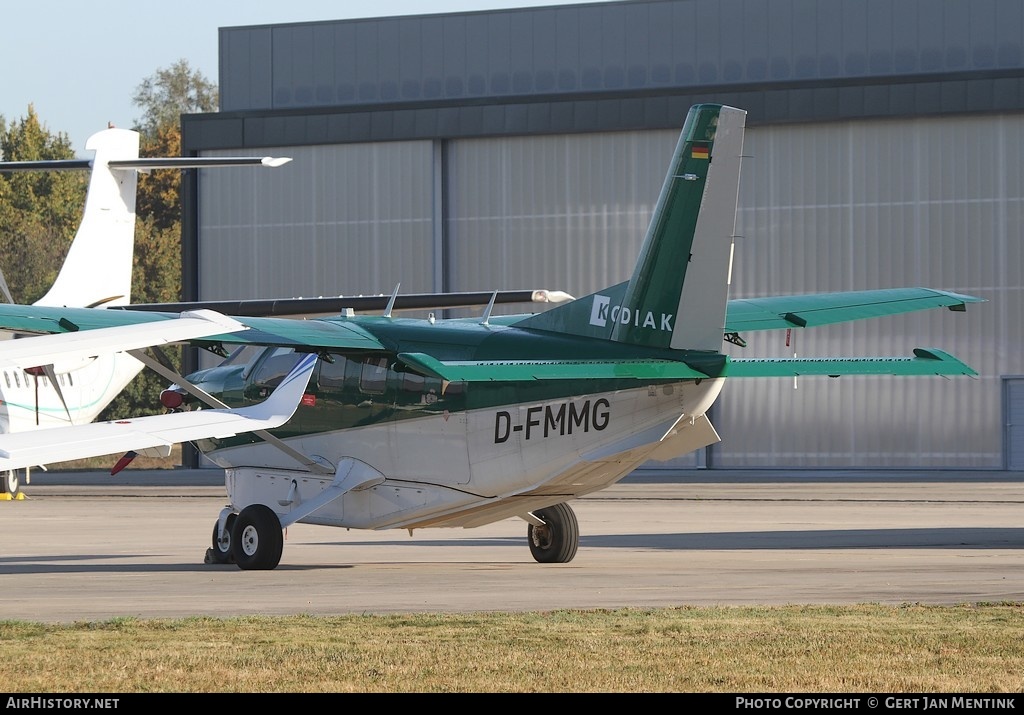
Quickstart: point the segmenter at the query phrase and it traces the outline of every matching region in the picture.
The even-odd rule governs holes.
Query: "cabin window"
[[[387,357],[370,357],[365,359],[362,364],[362,368],[360,378],[360,388],[364,393],[375,394],[382,394],[385,390],[387,373],[388,361]]]
[[[21,386],[20,374],[16,372],[15,371],[14,376],[16,385],[20,388]]]
[[[5,371],[4,376],[7,388],[11,388],[11,382],[9,373]]]
[[[401,388],[402,392],[419,394],[425,391],[426,378],[422,375],[410,372],[402,373]]]
[[[319,387],[324,390],[341,390],[344,386],[348,360],[344,355],[332,354],[333,362],[329,362],[326,360],[320,360],[320,369],[318,381]]]

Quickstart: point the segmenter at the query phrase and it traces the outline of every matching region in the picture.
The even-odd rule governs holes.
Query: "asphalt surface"
[[[428,612],[475,612],[711,605],[1024,602],[1024,473],[981,471],[829,471],[701,470],[635,473],[607,490],[571,502],[580,523],[580,549],[570,564],[536,564],[526,544],[526,524],[516,518],[473,529],[359,531],[296,523],[287,530],[282,562],[274,571],[243,571],[232,565],[204,564],[213,524],[226,498],[220,469],[67,473],[34,473],[23,500],[0,502],[6,537],[0,572],[4,589],[0,618],[48,622],[96,621],[122,617],[161,618],[212,616]]]

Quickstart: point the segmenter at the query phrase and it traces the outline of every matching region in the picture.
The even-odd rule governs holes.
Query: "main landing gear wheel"
[[[573,559],[578,548],[579,534],[578,522],[572,509],[564,502],[533,512],[536,516],[546,523],[542,526],[528,525],[528,541],[531,552],[536,561],[543,563],[567,563]]]
[[[206,563],[226,564],[232,562],[232,534],[233,528],[237,515],[233,513],[228,515],[225,524],[223,536],[219,539],[219,519],[214,523],[212,537],[212,546],[207,552]]]
[[[9,494],[11,498],[17,497],[21,490],[21,484],[19,474],[17,470],[8,470],[3,474],[2,485],[2,489],[4,493]]]
[[[230,542],[231,552],[235,562],[242,570],[273,570],[279,563],[283,549],[283,530],[279,519],[273,510],[263,504],[254,504],[244,508],[237,516],[231,533]]]

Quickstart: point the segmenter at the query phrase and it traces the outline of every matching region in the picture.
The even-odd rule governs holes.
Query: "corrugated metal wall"
[[[199,183],[199,240],[200,296],[208,300],[254,297],[277,298],[390,293],[399,281],[404,292],[434,291],[435,188],[433,143],[424,141],[303,147],[269,148],[260,154],[293,157],[293,162],[272,170],[245,168],[202,172]],[[240,182],[237,171],[254,174]],[[238,152],[209,152],[209,156],[230,155]]]
[[[732,381],[715,408],[724,444],[713,452],[712,464],[725,467],[764,466],[998,468],[1002,465],[1000,375],[1021,372],[1021,236],[1024,193],[1020,163],[1024,141],[1024,116],[990,116],[874,121],[768,128],[750,131],[741,194],[733,297],[921,285],[976,295],[991,302],[970,305],[966,314],[940,310],[793,333],[787,347],[784,332],[750,336],[748,349],[730,348],[729,353],[767,356],[910,355],[913,347],[939,347],[959,356],[978,370],[980,378],[864,378]]]
[[[447,225],[450,250],[448,261],[452,283],[459,290],[546,288],[563,290],[579,297],[629,278],[679,132],[618,133],[461,141],[450,143],[449,160],[450,213]]]
[[[970,305],[966,314],[938,311],[800,332],[750,334],[748,348],[728,351],[748,356],[910,355],[914,347],[939,347],[959,356],[980,371],[981,378],[824,378],[731,380],[712,415],[724,442],[711,449],[711,467],[827,467],[1000,468],[1003,460],[999,375],[1024,373],[1021,300],[1024,117],[1007,115],[758,127],[747,130],[732,297],[922,285],[978,295],[992,302]],[[404,291],[429,291],[436,261],[444,262],[448,290],[545,287],[582,295],[628,278],[678,133],[658,131],[462,140],[447,144],[445,257],[434,255],[439,183],[435,149],[429,142],[288,148],[292,166],[262,173],[243,197],[228,172],[209,172],[200,179],[200,279],[202,299],[389,292],[399,280]]]
[[[634,0],[563,6],[511,8],[487,11],[220,28],[220,79],[221,112],[451,100],[497,100],[515,97],[665,89],[717,93],[734,89],[749,90],[764,120],[787,121],[800,117],[845,117],[895,111],[913,113],[929,107],[946,112],[1019,105],[1022,92],[1016,77],[1021,66],[1024,8],[1018,0]],[[942,85],[956,73],[974,73],[970,92],[963,81]],[[1011,70],[1013,80],[989,74]],[[900,78],[900,82],[879,82],[879,78]]]

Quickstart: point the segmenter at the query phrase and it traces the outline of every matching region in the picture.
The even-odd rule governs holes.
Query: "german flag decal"
[[[694,159],[701,159],[705,160],[709,159],[709,150],[707,146],[694,145],[692,149],[691,156]]]

